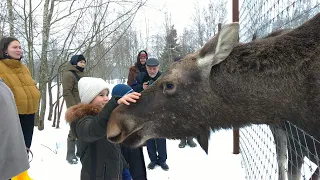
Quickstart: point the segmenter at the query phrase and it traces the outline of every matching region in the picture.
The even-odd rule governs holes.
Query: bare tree
[[[180,37],[181,47],[181,55],[184,56],[191,53],[195,52],[199,47],[197,43],[197,41],[195,37],[195,33],[194,33],[191,28],[190,30],[186,28],[185,27],[182,36]]]
[[[34,59],[33,52],[34,48],[33,45],[34,41],[34,37],[33,28],[34,30],[33,23],[33,11],[32,4],[31,0],[29,0],[28,4],[27,5],[27,0],[24,0],[23,8],[23,12],[24,32],[27,43],[27,58],[28,60],[27,65],[31,73],[32,77],[36,76],[35,75],[34,66]]]
[[[205,34],[204,41],[205,41],[209,40],[212,36],[218,32],[218,24],[220,23],[224,24],[226,22],[227,12],[228,14],[227,7],[227,1],[223,0],[215,1],[210,0],[209,4],[204,8],[203,9],[203,14]]]
[[[198,46],[203,46],[203,43],[209,40],[212,36],[218,32],[218,24],[222,22],[222,24],[226,22],[227,12],[227,2],[226,0],[222,0],[214,1],[210,0],[205,6],[206,7],[200,7],[200,5],[198,1],[194,6],[195,11],[193,14],[192,29],[194,30],[188,30],[189,35],[191,32],[195,38],[196,36],[196,41]]]
[[[195,12],[193,14],[193,27],[195,30],[196,34],[195,34],[197,38],[195,39],[197,39],[197,43],[199,46],[203,46],[204,40],[204,35],[205,29],[202,19],[202,14],[200,8],[199,2],[198,2],[194,5],[195,9]]]
[[[47,74],[48,74],[47,54],[49,38],[50,34],[50,23],[51,21],[54,8],[54,4],[55,0],[45,0],[44,4],[43,15],[43,23],[42,38],[41,59],[39,77],[39,86],[41,98],[40,109],[39,122],[38,127],[39,131],[44,129],[44,120],[46,107],[47,103],[46,104],[47,86],[48,78]]]
[[[111,51],[120,40],[121,38],[126,37],[122,43],[122,47],[132,43],[127,36],[126,32],[129,28],[138,10],[145,4],[146,0],[124,1],[118,0],[114,1],[108,0],[86,0],[80,3],[75,0],[62,1],[56,0],[43,0],[36,4],[32,0],[16,1],[9,0],[0,2],[0,9],[6,10],[0,14],[1,36],[12,29],[5,29],[9,24],[13,26],[14,33],[19,39],[23,45],[24,51],[28,53],[23,60],[27,65],[34,78],[38,79],[41,96],[41,103],[39,116],[38,129],[41,130],[44,128],[44,120],[46,109],[46,105],[49,104],[49,114],[48,119],[51,119],[53,112],[54,105],[57,105],[60,99],[59,94],[56,100],[53,100],[52,92],[52,88],[59,84],[58,80],[65,65],[71,55],[79,53],[84,53],[88,61],[88,73],[106,78],[111,75],[114,62]],[[11,24],[8,17],[10,13],[7,9],[12,8]],[[125,53],[122,58],[127,59],[131,53]],[[122,66],[126,66],[129,63],[119,61]],[[121,77],[126,72],[120,67]],[[49,95],[49,101],[47,104],[47,91]],[[107,67],[111,70],[106,72]],[[137,39],[132,38],[135,43]],[[120,9],[120,11],[115,11],[115,9]],[[93,74],[97,72],[101,74]]]
[[[163,49],[165,45],[165,39],[164,35],[158,34],[151,36],[151,47],[149,51],[149,54],[154,54],[152,55],[159,58],[160,57],[162,52],[163,52]]]
[[[0,38],[2,38],[5,34],[5,27],[7,19],[7,12],[6,1],[0,1],[0,13],[1,11],[0,16]]]
[[[12,0],[7,0],[8,17],[8,20],[10,28],[10,36],[13,37],[14,37],[14,20],[13,11],[13,7]]]

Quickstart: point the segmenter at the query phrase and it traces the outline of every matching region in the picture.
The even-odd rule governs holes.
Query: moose
[[[221,129],[239,128],[256,124],[264,124],[281,127],[287,121],[297,126],[316,139],[320,141],[320,13],[299,27],[287,32],[245,43],[238,43],[239,23],[233,23],[225,25],[218,34],[211,39],[197,52],[187,55],[179,62],[173,63],[167,72],[163,73],[151,87],[143,91],[139,101],[129,106],[120,105],[112,113],[107,126],[107,139],[113,142],[135,147],[142,145],[145,141],[151,138],[164,137],[170,139],[177,139],[187,136],[196,136],[201,147],[207,152],[208,148],[208,141],[210,129],[214,131]],[[299,179],[302,158],[296,163],[300,163],[291,172],[290,179]],[[283,134],[280,138],[275,140],[277,146],[281,146],[280,140],[287,134]],[[315,157],[312,161],[319,166],[319,158]],[[313,150],[320,152],[319,145]]]

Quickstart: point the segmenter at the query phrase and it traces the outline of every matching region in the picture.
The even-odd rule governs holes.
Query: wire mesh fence
[[[294,28],[300,25],[312,17],[320,11],[320,0],[260,0],[239,0],[240,8],[239,12],[240,32],[240,42],[250,42],[254,33],[259,37],[263,37],[274,31],[278,29],[290,28]]]
[[[285,121],[283,126],[254,125],[249,127],[243,128],[240,131],[240,146],[242,158],[242,164],[246,171],[246,179],[271,180],[278,179],[283,180],[290,179],[288,180],[305,179],[317,179],[319,174],[319,162],[320,142],[306,133],[301,129],[289,122]]]
[[[320,145],[319,141],[306,133],[303,130],[287,121],[280,126],[255,125],[240,129],[240,149],[242,157],[242,164],[246,171],[246,179],[262,180],[266,179],[293,180],[306,179],[311,180],[316,179],[320,179],[319,172],[319,166]],[[262,38],[275,31],[281,29],[288,29],[297,27],[320,12],[320,0],[239,0],[240,7],[239,11],[240,33],[240,42],[247,42],[251,41],[253,37]]]
[[[278,172],[277,166],[276,151],[272,134],[268,126],[266,125],[261,125],[259,126],[255,125],[253,126],[240,129],[240,147],[242,158],[242,164],[244,168],[245,166],[246,172],[246,179],[262,179],[260,180],[266,179],[270,180],[271,179],[276,179]]]

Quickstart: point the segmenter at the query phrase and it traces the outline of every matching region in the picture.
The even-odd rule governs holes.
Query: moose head
[[[202,47],[198,52],[186,56],[179,62],[173,63],[167,72],[163,73],[151,87],[143,91],[138,102],[129,106],[121,105],[116,108],[111,115],[107,128],[107,137],[110,141],[131,146],[139,146],[149,139],[160,137],[174,139],[189,136],[196,137],[202,148],[207,152],[208,148],[208,141],[210,129],[215,130],[247,126],[253,124],[278,124],[282,120],[288,120],[295,124],[301,125],[312,135],[319,137],[320,96],[320,13],[313,18],[299,27],[288,32],[246,43],[238,43],[239,23],[232,23],[224,26],[221,31]]]

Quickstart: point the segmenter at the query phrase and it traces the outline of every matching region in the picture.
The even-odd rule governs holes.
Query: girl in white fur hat
[[[92,180],[96,179],[107,180],[115,180],[132,179],[128,174],[128,166],[121,153],[119,145],[111,143],[106,139],[106,126],[111,113],[119,104],[123,104],[130,105],[130,103],[135,103],[141,94],[136,92],[129,93],[120,98],[121,97],[113,97],[109,100],[108,96],[109,92],[108,85],[102,78],[84,77],[79,80],[78,86],[81,103],[68,109],[66,113],[66,119],[70,124],[72,132],[75,134],[79,141],[82,167],[81,172],[81,180]]]

